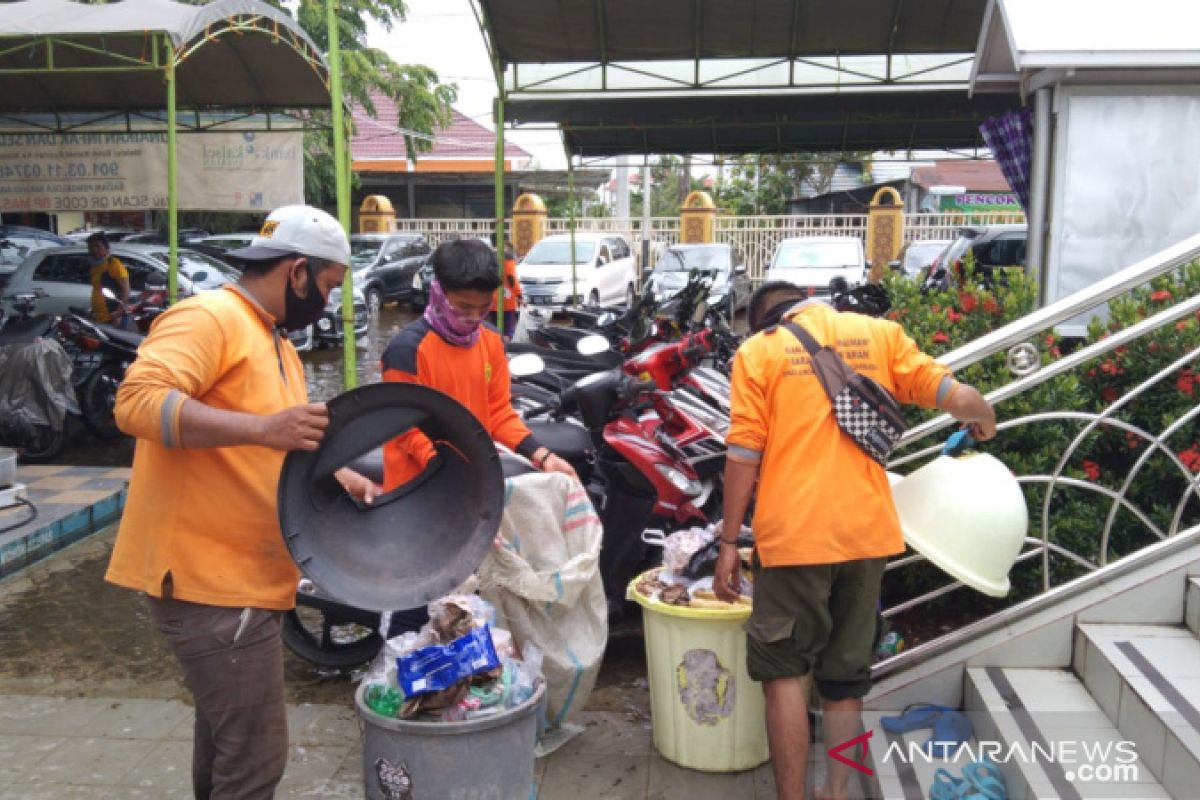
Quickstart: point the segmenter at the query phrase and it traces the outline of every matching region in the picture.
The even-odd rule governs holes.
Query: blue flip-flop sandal
[[[952,758],[960,746],[969,741],[973,733],[973,727],[969,719],[963,714],[955,710],[947,709],[936,717],[933,724],[933,734],[924,746],[925,751],[934,757],[944,758]]]
[[[938,768],[934,774],[929,796],[931,800],[959,800],[968,783],[962,778],[956,777],[943,768]]]
[[[963,776],[964,786],[961,797],[965,800],[1008,800],[1006,785],[1003,774],[993,762],[985,759],[968,764],[963,770]]]
[[[880,723],[885,732],[899,734],[934,726],[936,719],[945,712],[952,711],[949,707],[927,703],[918,703],[906,707],[900,715],[881,717]]]

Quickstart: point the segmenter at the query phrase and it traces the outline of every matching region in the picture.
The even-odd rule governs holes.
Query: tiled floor
[[[29,507],[18,505],[0,509],[0,530],[16,524],[13,529],[0,533],[0,577],[14,573],[22,567],[82,538],[114,520],[122,508],[130,470],[124,468],[63,466],[57,465],[23,465],[18,468],[17,482],[25,485],[25,498],[37,508],[37,515],[31,518]]]

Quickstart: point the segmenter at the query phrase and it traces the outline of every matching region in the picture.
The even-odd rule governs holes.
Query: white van
[[[837,277],[842,277],[852,286],[865,282],[868,276],[862,239],[856,237],[822,236],[784,239],[779,243],[766,274],[766,281],[780,280],[789,282],[809,290],[812,296],[828,296],[830,281]]]
[[[636,296],[636,275],[634,258],[627,242],[620,235],[578,231],[575,235],[575,296],[579,302],[598,304],[632,303]],[[572,294],[571,242],[569,233],[545,237],[534,245],[517,267],[518,277],[527,301],[534,306],[555,311],[569,305]]]

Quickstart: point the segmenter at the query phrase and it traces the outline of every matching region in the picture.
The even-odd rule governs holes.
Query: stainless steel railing
[[[1109,565],[1112,534],[1119,513],[1124,511],[1156,541],[1177,537],[1189,498],[1200,500],[1200,475],[1194,474],[1169,445],[1170,438],[1200,417],[1200,405],[1193,406],[1155,432],[1130,423],[1118,415],[1130,405],[1165,386],[1175,389],[1170,378],[1184,367],[1200,362],[1200,347],[1184,353],[1096,413],[1047,409],[1001,423],[999,431],[1046,425],[1079,427],[1051,469],[1044,474],[1017,475],[1020,484],[1043,488],[1037,529],[1030,534],[1014,568],[1040,561],[1043,593],[1053,592],[1051,558],[1060,557],[1086,571],[1104,570]],[[1064,357],[1042,365],[1039,351],[1026,342],[1060,323],[1100,309],[1113,300],[1200,257],[1199,234],[1139,262],[1079,292],[1036,311],[941,357],[940,361],[956,371],[1007,350],[1015,379],[985,395],[995,406],[1022,395],[1058,377],[1200,312],[1200,296],[1190,297]],[[1064,474],[1085,442],[1096,432],[1112,430],[1133,437],[1144,449],[1115,488]],[[1103,525],[1097,532],[1094,552],[1076,552],[1053,541],[1054,501],[1061,490],[1088,492],[1110,505]],[[1182,496],[1170,499],[1175,507],[1169,525],[1160,525],[1129,494],[1135,480],[1155,455],[1165,457],[1184,478]],[[950,581],[931,590],[889,606],[883,613],[890,618],[964,587],[960,582]],[[901,445],[917,446],[955,424],[948,415],[942,415],[909,429]],[[913,466],[939,454],[939,441],[894,459],[888,467],[899,469]],[[961,643],[990,628],[971,625],[942,638]],[[917,553],[891,560],[888,571],[903,569],[926,560]]]

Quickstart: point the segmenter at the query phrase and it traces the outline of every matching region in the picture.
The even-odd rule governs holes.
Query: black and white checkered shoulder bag
[[[830,399],[837,424],[860,448],[881,465],[886,465],[889,456],[907,428],[900,406],[892,395],[875,381],[857,372],[832,348],[820,345],[801,325],[787,321],[783,326],[797,338],[809,353],[814,371]]]

